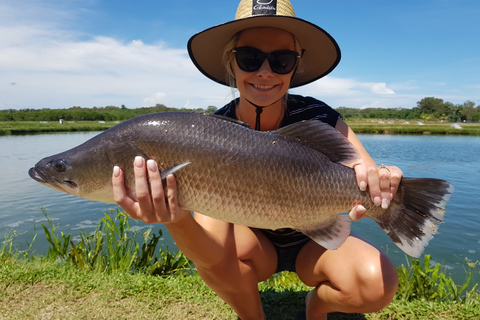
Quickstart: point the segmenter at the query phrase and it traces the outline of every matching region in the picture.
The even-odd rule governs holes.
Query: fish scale
[[[454,189],[450,183],[437,179],[419,179],[403,178],[396,196],[387,210],[374,206],[367,191],[361,192],[357,186],[354,171],[345,165],[359,158],[358,153],[348,139],[329,125],[317,120],[304,121],[270,132],[255,131],[239,121],[195,113],[179,113],[174,112],[144,115],[128,120],[65,152],[42,159],[28,172],[33,179],[55,189],[91,200],[114,203],[111,182],[111,174],[114,166],[119,166],[124,170],[125,182],[131,196],[135,197],[133,161],[136,156],[157,160],[163,176],[174,172],[177,182],[179,204],[183,207],[223,220],[252,227],[271,229],[292,228],[302,232],[327,249],[337,249],[350,234],[350,223],[346,215],[338,215],[351,209],[355,201],[361,201],[369,214],[403,251],[413,256],[419,256],[442,222],[447,201]]]

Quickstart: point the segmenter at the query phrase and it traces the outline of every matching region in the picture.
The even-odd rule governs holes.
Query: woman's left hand
[[[361,191],[365,191],[368,187],[371,199],[375,206],[382,206],[383,209],[387,209],[391,201],[395,196],[404,173],[397,166],[387,166],[383,165],[379,166],[371,165],[367,166],[364,160],[358,160],[353,166],[354,170],[355,170],[357,183]],[[366,209],[360,204],[356,204],[349,214],[350,218],[355,221],[364,217],[366,213]]]

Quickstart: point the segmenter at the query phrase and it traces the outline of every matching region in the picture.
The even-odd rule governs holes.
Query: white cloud
[[[396,107],[400,99],[396,92],[384,82],[362,82],[352,79],[342,78],[338,78],[330,76],[326,76],[318,81],[300,88],[292,90],[292,92],[317,97],[333,107],[337,107],[342,106],[358,108],[369,106],[381,107],[385,108]]]
[[[385,95],[385,94],[389,95],[391,94],[395,94],[395,92],[391,89],[386,87],[388,86],[384,83],[375,83],[373,84],[367,84],[370,88],[372,93],[380,95]]]
[[[20,11],[23,7],[2,5],[0,8],[5,10],[0,16],[0,97],[0,109],[13,108],[69,107],[75,105],[86,107],[112,105],[134,107],[153,105],[160,103],[173,107],[189,106],[206,108],[213,101],[220,104],[226,103],[226,99],[218,99],[219,88],[198,72],[189,58],[186,49],[169,48],[165,43],[146,44],[139,40],[125,42],[109,37],[100,36],[86,37],[68,29],[61,23],[52,23],[42,18],[53,14],[44,7],[38,17]],[[7,11],[10,17],[2,21]],[[25,15],[32,19],[25,22]],[[68,17],[67,12],[59,15]],[[59,14],[59,9],[51,9]]]
[[[167,95],[166,93],[162,92],[158,92],[154,94],[151,97],[143,99],[143,105],[144,107],[153,106],[157,104],[162,104],[165,99]]]

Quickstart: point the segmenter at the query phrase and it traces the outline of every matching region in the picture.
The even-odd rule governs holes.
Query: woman
[[[181,251],[193,261],[202,279],[227,303],[232,307],[241,319],[265,319],[257,287],[258,282],[268,279],[276,272],[284,270],[295,271],[304,283],[315,288],[306,297],[306,319],[325,319],[328,312],[374,312],[388,305],[393,298],[397,287],[397,273],[392,263],[381,251],[352,234],[338,250],[327,250],[300,233],[288,229],[276,230],[261,230],[217,220],[196,212],[192,215],[178,205],[176,183],[173,175],[167,176],[165,194],[155,161],[136,157],[134,165],[137,201],[127,196],[122,170],[115,168],[112,179],[115,199],[132,218],[151,223],[164,223]],[[199,70],[215,81],[238,88],[240,97],[219,110],[218,114],[238,119],[258,130],[273,130],[297,121],[315,118],[328,123],[344,134],[362,155],[354,166],[359,187],[363,191],[368,187],[375,205],[388,207],[403,174],[397,167],[377,167],[358,139],[338,113],[318,100],[288,94],[287,89],[311,82],[327,74],[339,63],[340,52],[336,43],[325,31],[310,23],[295,17],[289,0],[265,1],[242,0],[238,8],[236,20],[206,30],[192,37],[189,42],[189,54]],[[359,204],[353,208],[349,214],[352,220],[358,220],[365,216],[365,208]]]

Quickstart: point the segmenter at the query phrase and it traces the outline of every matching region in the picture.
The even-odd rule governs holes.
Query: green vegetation
[[[400,108],[394,109],[373,108],[359,109],[342,107],[335,109],[341,113],[355,132],[360,133],[410,134],[441,134],[464,135],[480,135],[480,106],[476,106],[471,100],[460,105],[456,105],[433,97],[427,97],[418,102],[416,107],[409,109]],[[103,131],[123,121],[139,115],[160,112],[173,111],[192,112],[204,112],[210,114],[216,111],[216,107],[210,105],[207,110],[201,109],[194,110],[169,108],[163,105],[157,104],[156,106],[148,108],[128,109],[124,106],[120,107],[110,106],[99,108],[88,108],[74,107],[67,109],[48,109],[0,110],[0,135],[41,133],[50,132],[95,131]],[[452,127],[451,122],[459,122],[461,127]]]
[[[467,101],[462,104],[454,104],[435,97],[427,97],[417,102],[417,106],[410,109],[404,108],[370,108],[362,109],[342,107],[335,109],[343,115],[345,119],[382,119],[391,120],[395,119],[408,121],[412,120],[433,121],[466,122],[480,122],[480,105],[475,106],[475,102]]]
[[[49,245],[46,256],[35,255],[29,250],[22,252],[16,251],[14,243],[15,235],[6,237],[0,247],[0,319],[196,319],[238,319],[233,311],[224,303],[205,285],[187,259],[179,252],[173,254],[166,250],[158,250],[157,245],[161,236],[152,234],[150,230],[140,236],[143,241],[137,242],[138,234],[130,230],[129,218],[118,210],[106,214],[99,221],[96,230],[91,234],[81,233],[79,242],[74,242],[69,234],[62,233],[46,212],[47,224],[41,225]],[[407,264],[398,268],[400,282],[397,294],[391,305],[377,313],[362,315],[331,314],[328,319],[366,319],[377,320],[418,319],[422,320],[441,319],[480,319],[480,293],[473,279],[480,275],[477,262],[467,261],[466,282],[460,285],[455,284],[451,278],[446,276],[441,265],[431,265],[431,257],[426,255],[423,262],[408,257]],[[303,310],[305,294],[311,289],[303,284],[294,273],[283,272],[259,284],[260,294],[269,319],[281,320],[292,319]]]
[[[0,110],[0,121],[50,121],[57,122],[62,118],[65,122],[74,121],[123,121],[139,115],[160,112],[176,111],[187,112],[201,112],[212,113],[216,111],[216,107],[211,106],[206,109],[208,110],[200,109],[195,110],[182,108],[183,109],[170,108],[160,104],[155,105],[157,106],[145,108],[129,109],[124,106],[120,107],[111,106],[96,108],[98,107],[91,108],[73,107],[66,109],[51,109],[47,108],[41,109],[26,109],[16,110],[14,109]]]
[[[347,122],[354,132],[365,134],[405,134],[426,135],[430,134],[435,135],[465,135],[480,136],[480,123],[465,123],[457,124],[457,126],[453,126],[450,123],[426,122],[420,124],[416,122],[412,123],[395,121],[379,121],[371,122],[352,120],[347,120]]]
[[[419,134],[447,134],[480,135],[480,106],[471,101],[467,101],[462,104],[455,105],[438,98],[427,97],[418,102],[416,107],[410,109],[402,108],[389,109],[379,108],[360,109],[341,107],[335,109],[341,113],[346,121],[359,133]],[[47,109],[0,110],[0,135],[13,134],[24,134],[44,132],[77,131],[103,131],[120,122],[142,114],[171,111],[194,112],[204,112],[210,114],[216,111],[216,107],[210,106],[206,109],[181,109],[171,108],[158,104],[153,107],[145,108],[129,109],[124,106],[120,107],[113,106],[88,108],[74,107],[66,109]],[[461,124],[462,130],[451,126],[454,121]],[[420,120],[425,125],[417,125]],[[62,120],[62,125],[58,122]]]

